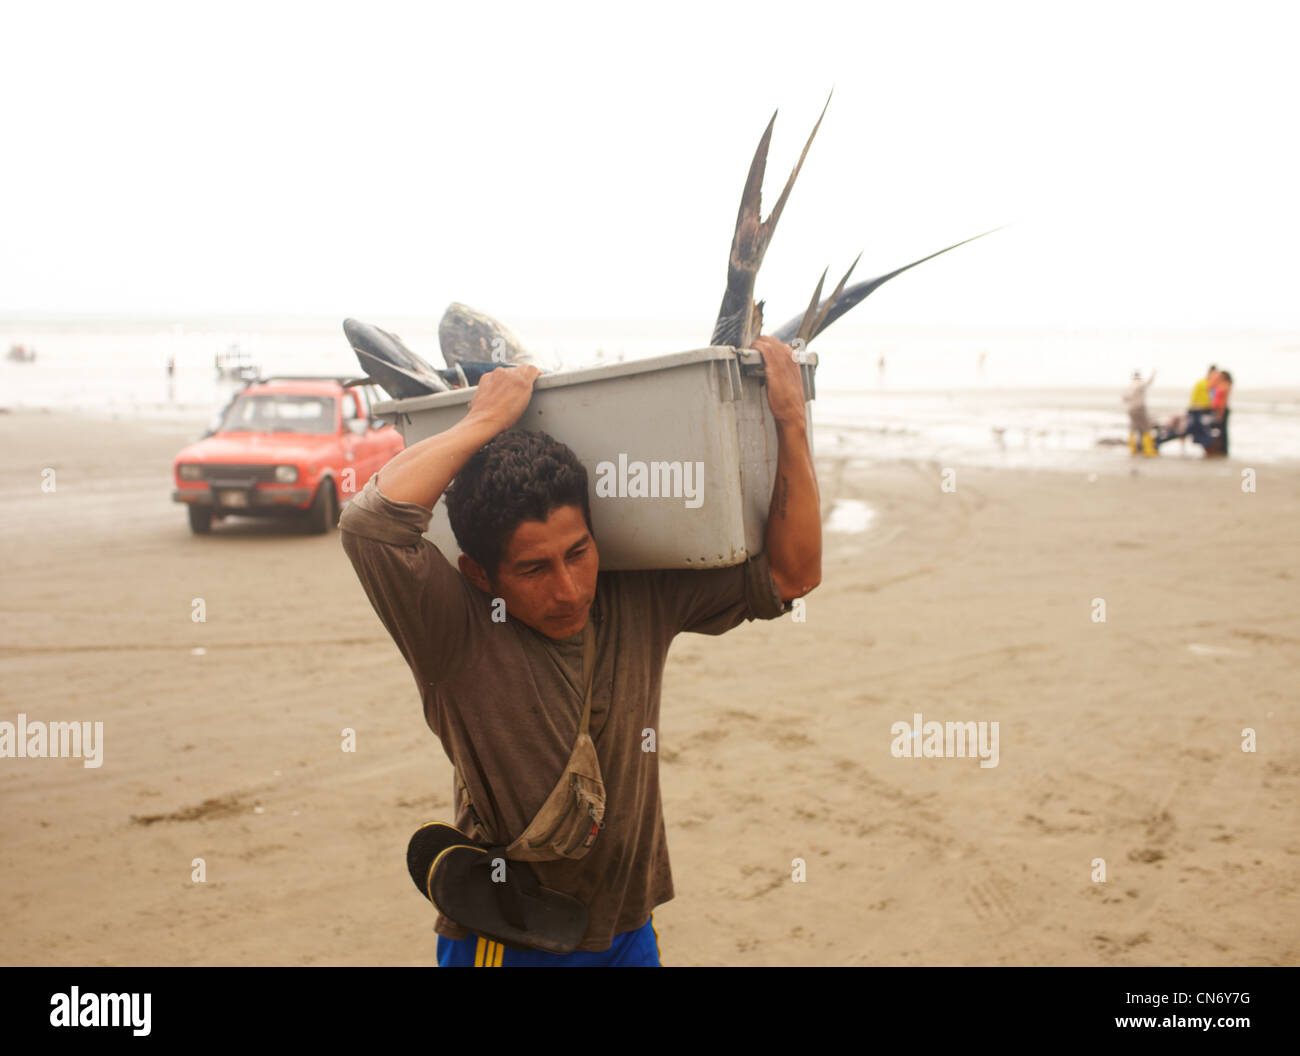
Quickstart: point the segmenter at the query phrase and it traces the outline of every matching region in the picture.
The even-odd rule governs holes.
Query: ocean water
[[[1233,371],[1231,460],[1249,464],[1300,461],[1300,334],[1272,332],[1183,333],[1166,331],[982,330],[865,326],[825,335],[812,346],[819,356],[813,412],[816,454],[863,459],[917,459],[956,464],[1076,468],[1115,466],[1130,459],[1125,447],[1098,441],[1125,439],[1128,421],[1119,398],[1133,369],[1158,371],[1146,403],[1154,420],[1182,411],[1193,384],[1211,362]],[[0,355],[15,343],[36,349],[35,363],[0,362],[0,409],[76,409],[91,414],[207,422],[238,384],[216,378],[213,357],[237,346],[266,373],[355,375],[359,369],[337,322],[264,319],[207,323],[70,320],[0,321]],[[560,368],[649,357],[705,345],[707,326],[655,321],[643,323],[523,323],[513,327],[531,348]],[[434,320],[375,320],[435,365],[441,365]],[[1200,448],[1175,442],[1162,448],[1162,460],[1201,460]],[[165,372],[169,357],[176,362],[172,379]]]

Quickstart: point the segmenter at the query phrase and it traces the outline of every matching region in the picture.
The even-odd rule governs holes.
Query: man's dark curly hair
[[[495,579],[506,546],[519,524],[527,520],[545,521],[553,509],[574,504],[582,510],[589,532],[591,527],[587,472],[572,450],[544,432],[507,430],[489,441],[472,456],[448,486],[445,496],[451,528],[462,551],[485,569],[490,579]]]

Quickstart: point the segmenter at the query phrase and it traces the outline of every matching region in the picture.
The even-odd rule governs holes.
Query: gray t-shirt
[[[339,523],[343,545],[374,608],[413,672],[428,723],[464,781],[484,828],[475,827],[459,787],[455,795],[455,825],[475,839],[507,844],[525,829],[564,770],[575,740],[583,706],[582,656],[586,633],[596,633],[597,651],[590,722],[606,788],[605,824],[588,855],[581,860],[530,863],[542,885],[577,897],[589,907],[589,926],[580,950],[607,950],[614,936],[644,926],[653,907],[674,897],[658,778],[658,751],[643,751],[648,729],[658,738],[662,671],[673,636],[683,631],[719,635],[750,619],[774,619],[792,607],[782,602],[764,554],[729,569],[600,572],[590,617],[584,630],[567,639],[550,639],[514,618],[494,623],[492,599],[472,585],[424,535],[433,513],[427,508],[386,498],[374,477],[344,509]],[[439,914],[435,931],[456,940],[468,932]]]

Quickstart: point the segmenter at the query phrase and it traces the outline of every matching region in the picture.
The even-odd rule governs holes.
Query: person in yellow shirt
[[[1211,397],[1210,388],[1212,380],[1218,371],[1216,365],[1211,365],[1208,369],[1206,375],[1195,383],[1189,402],[1189,410],[1209,410],[1211,406]]]
[[[1211,439],[1208,432],[1209,413],[1212,407],[1211,386],[1218,373],[1217,365],[1210,365],[1205,376],[1196,382],[1190,396],[1187,415],[1186,434],[1191,435],[1195,442],[1208,449]]]

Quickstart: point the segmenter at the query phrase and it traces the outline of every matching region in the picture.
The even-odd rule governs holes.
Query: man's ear
[[[495,594],[484,568],[467,555],[461,552],[458,559],[458,566],[463,576],[482,592],[489,595]]]

